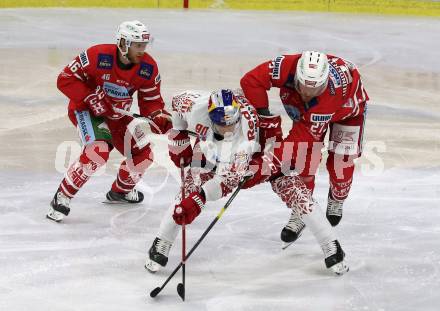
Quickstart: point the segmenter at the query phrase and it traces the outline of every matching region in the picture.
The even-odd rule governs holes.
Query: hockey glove
[[[175,205],[174,213],[173,214],[173,218],[176,224],[182,225],[183,221],[186,224],[191,224],[194,219],[200,214],[202,208],[203,208],[206,201],[204,195],[198,192],[192,192],[188,197],[184,199],[177,205]]]
[[[164,134],[168,132],[172,127],[171,116],[165,109],[160,109],[150,114],[150,117],[154,124],[150,124],[151,131],[156,134]]]
[[[283,140],[283,135],[281,125],[281,118],[278,114],[278,116],[269,116],[259,115],[260,127],[259,126],[260,132],[260,136],[265,144],[267,140],[274,140],[277,142],[281,142],[282,138]]]
[[[111,117],[114,113],[113,109],[112,109],[110,101],[108,100],[104,91],[99,85],[94,92],[90,94],[83,100],[89,108],[94,116],[100,116]]]
[[[247,189],[264,182],[268,181],[271,177],[276,176],[280,173],[280,168],[279,163],[275,159],[271,159],[267,154],[260,154],[252,159],[249,163],[249,174],[253,175],[243,184],[242,188]]]
[[[187,131],[183,130],[181,131],[172,129],[168,135],[169,142],[168,146],[169,150],[169,155],[171,159],[177,167],[180,167],[181,159],[183,159],[183,163],[184,167],[188,166],[191,163],[193,155],[193,151],[191,145],[190,139]]]

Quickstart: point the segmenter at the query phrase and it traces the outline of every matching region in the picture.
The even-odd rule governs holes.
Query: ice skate
[[[329,222],[332,226],[337,226],[342,218],[342,213],[343,201],[334,200],[329,193],[328,199],[328,203],[327,207],[326,216]]]
[[[321,246],[325,256],[325,264],[327,268],[332,270],[336,275],[341,275],[349,271],[349,267],[344,260],[345,254],[337,240],[334,240]]]
[[[301,235],[303,230],[305,227],[305,225],[301,218],[299,217],[295,211],[292,211],[287,225],[282,229],[281,234],[281,239],[283,242],[282,249],[285,249],[298,239]]]
[[[146,261],[145,268],[149,271],[153,273],[157,272],[161,267],[165,267],[168,261],[168,255],[172,245],[172,243],[168,241],[156,237],[149,251],[149,256]]]
[[[144,197],[143,193],[134,189],[133,189],[128,193],[121,193],[115,192],[111,190],[106,194],[106,198],[107,200],[103,202],[105,203],[113,204],[136,203],[140,203],[143,201]]]
[[[58,190],[50,204],[50,208],[46,216],[46,218],[47,218],[56,222],[60,222],[63,220],[64,216],[68,215],[70,211],[70,201],[71,199],[65,195],[62,191]]]

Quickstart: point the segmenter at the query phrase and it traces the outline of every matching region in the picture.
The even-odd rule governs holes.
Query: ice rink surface
[[[440,120],[440,80],[439,43],[440,23],[438,19],[267,12],[70,9],[2,9],[0,14],[0,147],[0,310],[26,311],[115,310],[363,310],[438,310],[440,278],[440,162],[439,158]],[[187,301],[182,303],[176,293],[180,272],[155,300],[148,297],[150,290],[161,284],[180,261],[180,237],[172,249],[168,266],[154,276],[143,269],[144,259],[157,231],[161,218],[179,189],[178,174],[167,158],[165,138],[151,135],[157,162],[148,172],[139,186],[147,197],[141,206],[108,206],[101,203],[114,178],[120,157],[114,153],[106,170],[89,181],[72,202],[72,213],[59,225],[43,218],[68,161],[79,152],[77,135],[66,116],[66,100],[55,85],[57,75],[80,51],[94,44],[113,42],[115,30],[120,21],[138,19],[148,24],[155,39],[149,51],[157,59],[163,80],[162,91],[168,105],[173,93],[187,89],[209,90],[221,87],[238,87],[240,77],[256,65],[278,55],[312,49],[320,50],[349,59],[359,65],[370,100],[364,157],[359,161],[351,194],[345,204],[343,221],[336,229],[351,268],[348,274],[337,278],[325,269],[320,248],[307,230],[295,244],[282,251],[279,235],[289,216],[289,212],[266,184],[241,193],[187,263]],[[221,208],[223,201],[210,204],[188,230],[188,245],[192,245]],[[328,184],[326,172],[322,169],[317,179],[316,198],[325,207]],[[286,115],[275,92],[271,92],[272,111]],[[286,133],[291,124],[287,116],[282,123]]]

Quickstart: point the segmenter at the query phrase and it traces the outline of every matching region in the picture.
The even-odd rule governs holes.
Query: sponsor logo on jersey
[[[89,112],[87,111],[76,111],[75,113],[78,124],[77,124],[80,134],[83,145],[85,145],[94,141],[95,140],[95,136],[92,125]]]
[[[154,69],[154,66],[150,64],[146,63],[141,63],[140,66],[138,73],[138,75],[149,80],[152,77]]]
[[[125,86],[121,86],[113,83],[108,82],[104,82],[103,87],[104,90],[107,95],[113,98],[122,99],[126,99],[131,97],[126,87]]]
[[[240,111],[242,116],[247,122],[247,128],[248,126],[247,133],[247,139],[250,140],[254,140],[256,137],[257,120],[254,114],[249,106],[244,106]]]
[[[113,63],[113,56],[108,54],[99,54],[98,57],[98,62],[97,67],[100,69],[112,69]]]
[[[335,123],[333,127],[329,141],[329,150],[342,155],[354,155],[358,153],[360,148],[359,144],[360,138],[360,126],[348,126]]]
[[[324,123],[322,122],[326,123],[330,121],[333,115],[334,114],[318,114],[312,113],[310,119],[311,122],[315,122]]]
[[[331,79],[333,83],[336,88],[340,87],[342,83],[341,80],[341,78],[335,67],[330,63],[329,70],[330,68],[330,79]]]
[[[310,117],[310,120],[312,124],[310,128],[311,134],[315,136],[317,139],[325,135],[327,128],[328,124],[332,118],[333,114],[318,114],[312,113]]]
[[[118,79],[117,78],[116,83],[117,83],[121,85],[129,86],[129,83],[127,81]]]
[[[85,67],[89,65],[89,60],[86,52],[84,51],[82,52],[81,52],[79,56],[82,67]]]
[[[331,79],[328,81],[328,85],[330,90],[330,93],[333,97],[336,93],[336,89],[332,80]]]
[[[269,68],[272,69],[271,73],[272,79],[276,80],[281,78],[281,69],[282,61],[284,60],[285,56],[278,56],[269,64]]]
[[[333,60],[329,61],[330,67],[330,77],[335,84],[336,89],[337,88],[342,86],[342,95],[345,96],[347,92],[348,84],[349,83],[347,75],[341,67],[341,66],[336,63],[337,59],[331,59]],[[343,68],[347,70],[346,66]]]

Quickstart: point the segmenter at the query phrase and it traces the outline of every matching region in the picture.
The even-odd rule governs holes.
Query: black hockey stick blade
[[[183,299],[181,300],[185,301],[185,288],[183,283],[180,283],[177,285],[177,289],[178,295]]]
[[[161,288],[159,287],[157,287],[150,292],[150,296],[151,298],[155,298],[159,293],[161,290]]]

